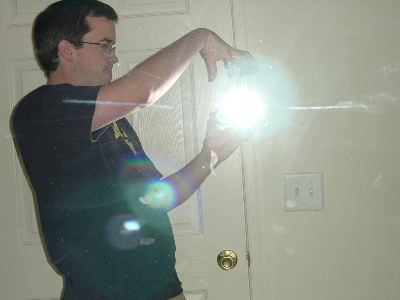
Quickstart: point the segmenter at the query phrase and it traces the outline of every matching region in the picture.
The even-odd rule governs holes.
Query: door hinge
[[[246,251],[246,259],[248,263],[248,267],[250,267],[251,257],[250,256],[250,252],[248,251]]]

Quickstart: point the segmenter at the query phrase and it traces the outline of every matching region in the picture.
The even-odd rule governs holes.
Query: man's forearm
[[[92,123],[92,130],[97,129],[138,109],[143,105],[151,104],[159,99],[176,81],[181,75],[193,59],[202,49],[207,40],[213,33],[206,29],[196,29],[156,53],[135,67],[124,76],[102,87],[99,92],[97,99],[96,109]],[[112,102],[113,105],[102,104]]]
[[[165,209],[170,210],[178,206],[188,199],[200,186],[211,172],[210,167],[210,155],[209,151],[203,151],[198,155],[184,167],[177,172],[163,179],[163,183],[164,182],[169,185],[174,189],[175,193],[175,197],[174,201],[170,201]]]

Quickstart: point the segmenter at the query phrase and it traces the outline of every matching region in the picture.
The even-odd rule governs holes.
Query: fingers
[[[210,82],[214,81],[217,75],[217,62],[219,59],[215,53],[207,51],[201,51],[200,54],[204,61],[206,66],[208,77],[208,81]]]
[[[217,61],[214,57],[213,59],[213,55],[208,52],[204,51],[201,51],[200,54],[203,59],[206,66],[208,78],[208,81],[211,82],[217,77]]]
[[[210,151],[214,151],[218,156],[221,162],[230,156],[250,135],[243,132],[239,132],[234,128],[228,128],[222,129],[218,126],[219,124],[216,112],[210,113],[210,118],[208,122],[206,137],[204,141],[204,147]]]
[[[240,71],[240,76],[253,75],[258,71],[257,64],[253,56],[248,52],[243,50],[237,49],[231,47],[222,40],[218,38],[210,39],[206,47],[205,47],[199,52],[204,61],[207,69],[208,77],[209,82],[214,81],[217,75],[217,62],[222,60],[224,64],[229,77],[233,76],[235,68],[238,68]]]
[[[238,49],[232,47],[217,35],[211,31],[207,31],[208,33],[207,38],[200,52],[200,54],[205,62],[207,70],[208,76],[208,80],[211,82],[216,78],[217,74],[217,61],[223,61],[229,76],[233,75],[234,66],[239,68],[241,76],[251,75],[257,72],[257,65],[255,60],[249,52]]]
[[[254,58],[249,52],[242,50],[232,48],[231,55],[229,59],[230,60],[224,61],[225,65],[227,68],[228,73],[232,74],[232,68],[234,64],[240,71],[240,76],[253,75],[257,73],[258,69],[256,61]],[[228,72],[228,68],[230,69]]]

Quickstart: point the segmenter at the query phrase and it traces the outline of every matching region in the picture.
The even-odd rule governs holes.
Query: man
[[[245,73],[254,73],[255,64],[251,56],[246,52],[232,48],[211,31],[204,29],[195,29],[144,61],[118,80],[112,81],[112,66],[118,61],[115,52],[117,13],[109,6],[97,0],[64,0],[52,4],[37,16],[33,28],[34,49],[39,63],[47,76],[47,84],[36,89],[21,100],[13,113],[13,128],[17,147],[35,193],[43,236],[50,262],[64,278],[64,289],[62,299],[82,299],[154,300],[185,299],[175,269],[175,244],[167,212],[185,201],[200,185],[210,173],[210,160],[217,157],[219,163],[231,155],[244,139],[228,129],[218,129],[216,117],[211,115],[202,150],[193,160],[173,175],[163,178],[146,155],[135,132],[124,117],[144,106],[155,103],[172,85],[199,52],[206,63],[210,82],[216,77],[216,63],[222,60],[227,67],[238,62]]]

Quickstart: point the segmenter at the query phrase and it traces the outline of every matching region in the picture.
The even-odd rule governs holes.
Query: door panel
[[[2,102],[1,117],[5,138],[1,140],[1,160],[5,162],[1,172],[2,178],[8,178],[1,183],[5,195],[1,205],[1,242],[0,295],[2,299],[59,299],[62,283],[61,279],[48,264],[40,240],[40,234],[37,225],[33,198],[14,151],[8,121],[11,110],[23,95],[46,81],[34,59],[30,43],[30,33],[33,17],[51,1],[25,1],[11,0],[2,3],[3,19],[2,38],[9,40],[2,61],[1,83],[6,101]],[[188,201],[170,213],[177,244],[177,269],[188,300],[249,299],[248,280],[248,267],[246,257],[245,220],[243,210],[243,193],[240,154],[236,153],[216,170],[216,171]],[[224,81],[208,84],[205,68],[199,57],[194,62],[166,95],[154,105],[130,116],[129,119],[140,136],[146,151],[164,175],[172,173],[194,157],[201,147],[209,114],[224,89]],[[225,40],[232,42],[233,32],[232,28],[231,1],[191,1],[187,0],[167,1],[128,1],[105,1],[112,5],[121,16],[117,27],[118,51],[119,62],[114,69],[114,77],[122,76],[132,67],[159,49],[196,27],[208,27],[219,33]],[[233,270],[223,271],[218,267],[216,259],[219,252],[225,249],[232,249],[239,255],[238,265]]]

